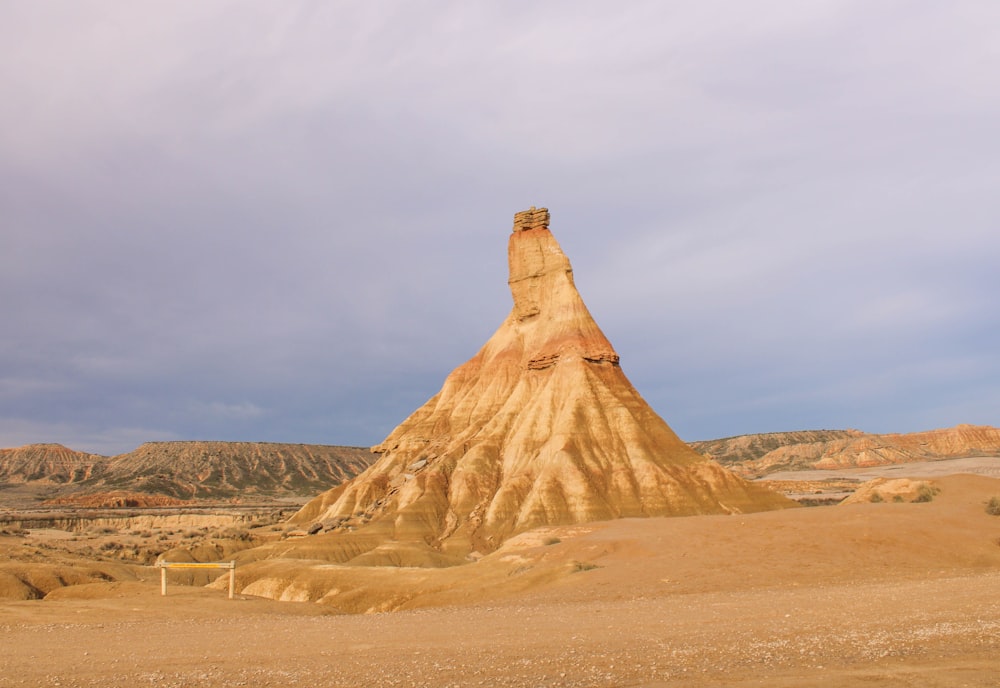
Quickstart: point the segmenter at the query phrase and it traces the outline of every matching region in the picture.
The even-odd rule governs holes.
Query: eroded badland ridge
[[[21,489],[21,493],[90,506],[141,506],[121,503],[121,492],[182,501],[269,498],[310,495],[351,478],[366,468],[375,458],[367,448],[319,445],[245,442],[190,441],[186,442],[148,442],[129,453],[108,457],[75,451],[58,444],[39,444],[0,450],[0,487]],[[110,502],[101,505],[101,496],[106,494]],[[0,490],[1,501],[5,490]]]
[[[0,449],[0,483],[20,484],[33,482],[53,484],[79,483],[92,477],[95,472],[100,473],[107,464],[108,457],[76,451],[59,444],[49,443],[26,445],[21,447]]]
[[[692,443],[692,447],[745,477],[755,478],[779,471],[797,470],[859,468],[969,457],[1000,457],[1000,429],[990,426],[961,425],[951,428],[903,434],[872,434],[855,430],[833,431],[812,431],[759,434]]]

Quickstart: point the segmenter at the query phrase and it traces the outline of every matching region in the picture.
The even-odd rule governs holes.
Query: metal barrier
[[[229,570],[229,599],[234,599],[235,583],[235,571],[236,561],[222,562],[177,562],[157,561],[154,567],[161,568],[161,596],[167,595],[167,569],[207,569],[212,568]]]

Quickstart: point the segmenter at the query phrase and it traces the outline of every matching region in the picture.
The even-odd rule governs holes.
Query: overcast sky
[[[533,205],[550,207],[554,233],[573,264],[578,288],[635,386],[684,440],[758,432],[851,427],[874,432],[907,432],[966,423],[1000,425],[1000,4],[992,0],[640,1],[351,2],[0,0],[0,448],[47,441],[110,456],[151,440],[236,440],[372,445],[436,392],[449,372],[475,354],[511,310],[505,249],[514,213]]]

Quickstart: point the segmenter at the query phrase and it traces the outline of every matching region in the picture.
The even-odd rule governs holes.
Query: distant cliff
[[[140,493],[162,495],[182,500],[260,496],[311,495],[339,484],[361,472],[377,457],[366,448],[319,445],[242,442],[147,442],[132,452],[110,457],[77,452],[57,444],[38,444],[10,449],[0,449],[0,483],[12,485],[33,483],[51,487],[48,493],[55,497],[121,490]]]
[[[990,426],[960,425],[952,428],[904,434],[869,434],[857,430],[809,431],[750,435],[691,443],[693,448],[744,476],[757,477],[783,470],[831,469],[875,466],[976,456],[1000,456],[1000,429]]]
[[[60,444],[33,444],[15,448],[0,449],[0,483],[16,484],[34,482],[56,485],[70,483],[77,483],[90,478],[96,473],[102,472],[108,460],[107,457],[75,451]]]

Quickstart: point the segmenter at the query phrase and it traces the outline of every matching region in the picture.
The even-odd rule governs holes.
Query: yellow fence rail
[[[167,591],[167,569],[229,569],[229,599],[234,599],[235,585],[235,573],[236,561],[222,562],[177,562],[157,561],[154,567],[161,568],[161,595],[166,597]]]

